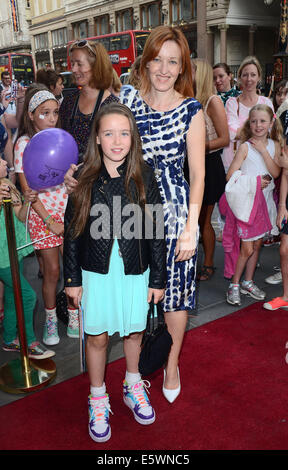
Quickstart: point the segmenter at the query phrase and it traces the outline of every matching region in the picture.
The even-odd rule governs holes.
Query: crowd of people
[[[112,436],[109,421],[110,401],[105,382],[106,353],[109,337],[116,332],[123,338],[126,369],[123,385],[123,400],[139,424],[148,425],[154,422],[156,415],[147,394],[150,383],[142,378],[138,367],[149,302],[161,303],[173,343],[163,371],[162,393],[171,404],[182,393],[179,360],[189,312],[195,308],[197,282],[211,282],[215,270],[214,259],[216,238],[211,216],[217,210],[223,248],[224,276],[231,280],[226,295],[228,304],[241,306],[241,294],[263,301],[267,294],[254,283],[254,274],[263,242],[281,236],[279,272],[268,277],[266,282],[283,282],[283,295],[262,304],[265,309],[288,308],[288,155],[286,151],[286,132],[288,128],[288,82],[278,83],[271,98],[262,96],[259,90],[262,77],[261,67],[256,57],[246,57],[240,65],[236,84],[227,63],[217,63],[213,67],[204,59],[191,59],[188,43],[180,29],[162,26],[151,31],[142,54],[133,65],[128,84],[121,87],[104,46],[85,40],[76,41],[70,48],[71,66],[77,89],[63,97],[63,78],[52,70],[39,70],[34,84],[25,89],[19,85],[17,99],[11,99],[7,73],[2,74],[0,118],[0,224],[0,243],[4,254],[0,262],[0,320],[3,326],[3,350],[20,351],[3,211],[3,200],[12,197],[17,244],[21,245],[25,237],[25,223],[27,219],[26,248],[18,252],[29,357],[47,358],[56,354],[50,347],[59,343],[56,297],[62,257],[63,261],[63,278],[68,305],[67,336],[79,339],[79,312],[83,310],[83,323],[86,336],[86,362],[90,382],[89,407],[89,435],[95,442],[105,442]],[[30,189],[23,168],[23,154],[28,143],[40,131],[58,126],[74,136],[79,152],[79,163],[71,165],[60,185],[36,192]],[[36,339],[33,324],[36,295],[22,274],[23,258],[32,252],[36,254],[42,286],[42,295],[45,311],[42,342]],[[114,204],[120,197],[120,225],[127,228],[130,213],[124,211],[132,202],[138,218],[135,224],[142,229],[141,236],[120,230],[113,215]],[[204,261],[196,273],[199,239],[203,245]],[[110,209],[99,225],[99,206]],[[149,223],[153,225],[150,237],[146,236],[145,228]],[[146,209],[161,206],[157,214]],[[159,223],[163,229],[159,237]]]

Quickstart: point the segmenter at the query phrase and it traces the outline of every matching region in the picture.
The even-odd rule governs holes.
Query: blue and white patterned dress
[[[165,112],[155,111],[144,102],[137,90],[125,89],[120,94],[120,101],[130,108],[136,120],[142,141],[144,159],[154,170],[159,187],[164,210],[165,235],[167,247],[167,286],[163,306],[165,312],[173,311],[188,310],[195,308],[195,278],[197,253],[189,260],[175,263],[175,251],[176,243],[185,226],[188,212],[189,194],[189,186],[184,177],[183,169],[186,152],[186,138],[192,118],[201,108],[200,102],[192,98],[185,99],[177,108]]]

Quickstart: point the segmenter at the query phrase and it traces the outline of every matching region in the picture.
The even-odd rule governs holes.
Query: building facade
[[[0,2],[0,46],[3,50],[3,44],[12,47],[17,36],[14,32],[14,38],[7,34],[8,23],[4,18],[11,3],[16,3],[24,16],[26,23],[30,23],[30,45],[38,68],[49,65],[59,71],[67,69],[67,42],[71,40],[131,29],[151,29],[161,24],[167,24],[180,27],[187,38],[192,56],[206,57],[212,64],[219,61],[226,62],[236,70],[243,58],[249,54],[256,54],[264,68],[273,63],[273,56],[277,51],[279,30],[280,0],[269,1],[261,0],[195,0],[56,0],[5,0]]]
[[[12,51],[25,52],[31,51],[31,40],[29,28],[30,24],[30,0],[2,0],[0,3],[0,53]]]

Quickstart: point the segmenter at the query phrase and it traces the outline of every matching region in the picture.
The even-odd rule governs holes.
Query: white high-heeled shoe
[[[177,373],[179,382],[179,386],[175,389],[168,389],[164,387],[165,380],[166,376],[166,371],[164,368],[164,374],[162,390],[163,394],[167,400],[171,403],[173,403],[176,399],[180,393],[181,389],[180,376],[179,372],[179,368],[177,366]]]

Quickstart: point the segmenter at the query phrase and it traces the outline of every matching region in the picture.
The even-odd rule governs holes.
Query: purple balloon
[[[64,182],[64,176],[72,163],[78,164],[78,147],[74,138],[67,132],[58,128],[50,128],[39,132],[32,137],[25,149],[23,155],[23,170],[30,188],[37,191],[55,186]]]

